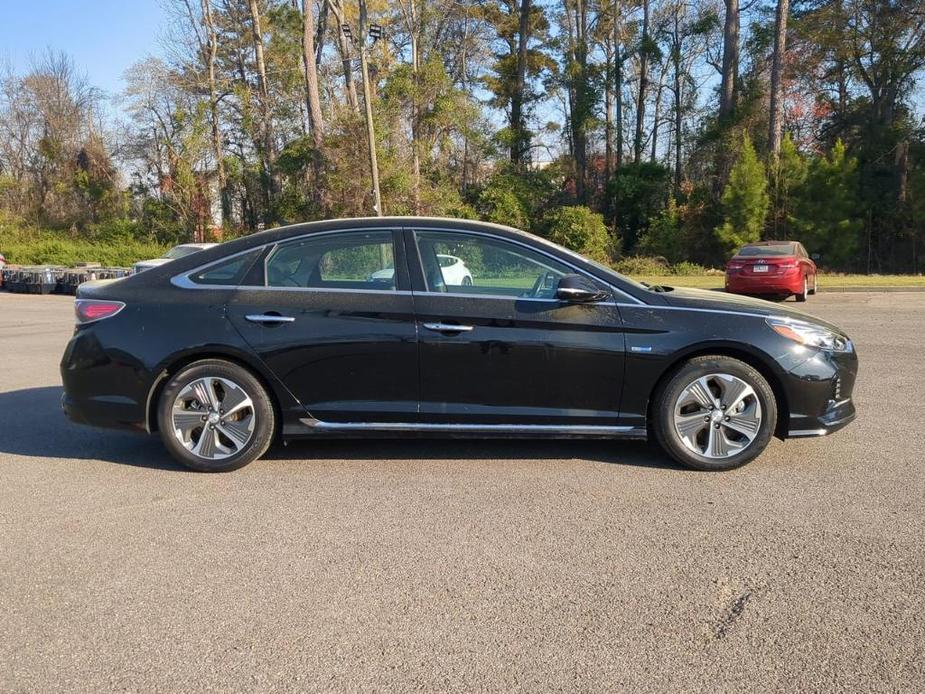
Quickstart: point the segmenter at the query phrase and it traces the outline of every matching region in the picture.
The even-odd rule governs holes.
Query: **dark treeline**
[[[162,55],[142,59],[126,73],[127,89],[106,109],[102,96],[66,57],[51,53],[23,72],[7,71],[0,88],[0,221],[82,237],[135,237],[161,243],[243,233],[265,226],[317,218],[376,214],[372,172],[378,176],[382,213],[479,217],[541,233],[605,260],[634,255],[662,256],[670,263],[718,264],[737,244],[762,238],[798,238],[832,270],[918,273],[925,226],[925,126],[917,83],[925,67],[925,9],[920,0],[776,0],[776,4],[713,0],[169,0]]]

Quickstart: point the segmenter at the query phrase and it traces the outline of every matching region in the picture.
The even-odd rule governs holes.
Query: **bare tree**
[[[738,0],[725,0],[725,18],[724,23],[719,115],[722,120],[731,115],[735,108],[738,85],[739,43],[740,17]]]
[[[786,58],[786,49],[787,27],[789,11],[789,0],[778,0],[776,12],[774,49],[773,50],[770,86],[769,143],[769,149],[773,165],[776,161],[780,152],[783,110],[782,75]]]
[[[636,121],[634,145],[634,163],[640,163],[644,144],[643,139],[643,129],[648,82],[649,36],[650,6],[649,0],[642,0],[643,17],[641,42],[639,49],[639,74],[636,111]]]
[[[311,134],[314,146],[319,151],[323,145],[324,126],[322,117],[316,59],[314,16],[311,0],[303,0],[303,34],[302,38],[303,56],[303,64],[305,84],[305,96]]]

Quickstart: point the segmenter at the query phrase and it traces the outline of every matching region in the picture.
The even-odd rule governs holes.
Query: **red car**
[[[801,243],[790,241],[763,241],[743,246],[727,264],[725,276],[725,288],[727,292],[738,294],[788,296],[793,294],[798,302],[806,301],[807,295],[816,293],[817,285],[817,272],[815,264]]]

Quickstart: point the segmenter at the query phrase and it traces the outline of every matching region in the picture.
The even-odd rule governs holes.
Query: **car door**
[[[408,274],[399,231],[387,229],[359,230],[317,233],[277,244],[266,251],[257,287],[240,286],[227,303],[227,317],[258,355],[300,401],[310,416],[323,422],[415,422],[418,403],[418,361],[416,331]]]
[[[415,312],[418,324],[420,360],[420,418],[423,423],[445,424],[614,425],[618,418],[624,367],[624,336],[618,307],[612,299],[588,304],[569,304],[556,298],[558,280],[577,271],[553,255],[514,240],[481,233],[420,228],[406,231],[405,239],[413,285]],[[459,258],[466,271],[443,274],[441,257]],[[603,283],[596,282],[600,289],[610,291]]]

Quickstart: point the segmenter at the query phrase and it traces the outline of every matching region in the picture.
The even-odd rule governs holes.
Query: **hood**
[[[767,316],[782,316],[823,326],[844,335],[843,330],[826,321],[782,303],[718,291],[687,288],[675,288],[671,291],[661,294],[669,306],[749,313]]]

